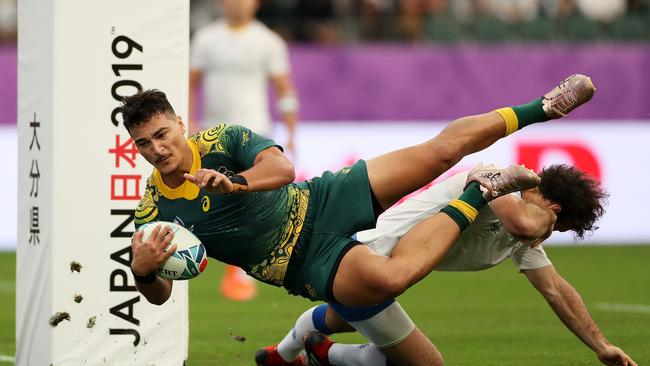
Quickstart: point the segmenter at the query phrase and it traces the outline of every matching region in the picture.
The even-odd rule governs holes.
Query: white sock
[[[311,308],[304,312],[297,320],[294,326],[277,346],[278,352],[283,359],[287,361],[290,361],[295,359],[303,349],[303,340],[311,331],[318,330],[325,333],[329,333],[327,329],[323,329],[325,312],[327,308],[327,304],[322,304]],[[315,326],[315,320],[319,327]]]
[[[360,344],[355,345],[335,343],[330,348],[328,352],[329,363],[338,366],[351,366],[386,365],[386,358],[382,352],[373,344]]]

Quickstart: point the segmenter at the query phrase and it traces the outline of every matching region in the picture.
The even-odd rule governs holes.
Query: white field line
[[[14,357],[0,354],[0,362],[8,363],[12,363],[12,365],[15,361]]]
[[[594,306],[600,310],[618,312],[624,312],[646,314],[650,314],[650,305],[634,304],[609,303],[598,303]]]

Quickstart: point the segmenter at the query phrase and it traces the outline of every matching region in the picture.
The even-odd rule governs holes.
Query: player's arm
[[[143,241],[144,232],[140,231],[136,231],[132,238],[132,254],[131,269],[134,275],[136,287],[145,297],[151,304],[161,305],[167,301],[171,294],[173,284],[172,280],[161,278],[155,275],[156,271],[176,249],[176,244],[172,245],[168,250],[164,250],[172,241],[174,234],[169,227],[163,227],[160,225],[154,229],[147,239]]]
[[[248,191],[263,191],[276,189],[292,182],[295,178],[295,171],[292,163],[278,147],[274,146],[261,151],[255,158],[252,168],[238,174],[244,177],[248,183]]]
[[[272,146],[261,151],[256,156],[252,167],[240,173],[233,177],[228,177],[212,169],[198,169],[194,175],[186,174],[184,175],[187,180],[209,191],[221,194],[263,191],[273,190],[279,188],[292,182],[295,178],[295,173],[293,165],[277,146]]]
[[[195,68],[190,69],[189,82],[189,126],[188,126],[190,134],[196,133],[200,129],[199,124],[196,117],[197,111],[197,98],[198,100],[197,92],[201,86],[203,78],[203,73],[201,69]]]
[[[636,366],[635,362],[621,349],[609,343],[597,326],[588,311],[585,304],[576,290],[563,278],[559,274],[552,265],[540,268],[524,270],[525,275],[534,287],[540,292],[563,323],[579,338],[596,353],[600,361],[607,365],[623,365]]]
[[[497,216],[504,227],[509,233],[520,240],[529,241],[535,244],[539,244],[551,235],[557,217],[552,210],[546,210],[533,203],[530,203],[513,194],[510,194],[496,199],[490,203],[490,207],[494,214]]]
[[[290,74],[282,74],[280,75],[272,76],[271,79],[273,85],[277,96],[277,109],[280,114],[282,119],[286,126],[288,135],[285,147],[288,151],[295,152],[295,141],[296,129],[298,118],[299,103]]]

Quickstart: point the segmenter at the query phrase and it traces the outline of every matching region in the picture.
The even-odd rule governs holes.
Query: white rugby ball
[[[163,221],[154,221],[141,226],[138,231],[144,231],[143,241],[147,239],[151,233],[158,225],[169,226],[174,233],[174,236],[170,245],[176,244],[176,250],[163,264],[157,271],[157,275],[163,278],[175,280],[185,280],[194,278],[204,271],[208,263],[207,254],[204,246],[194,234],[182,226],[175,223]]]

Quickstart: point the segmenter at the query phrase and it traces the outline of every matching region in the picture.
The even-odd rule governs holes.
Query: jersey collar
[[[200,191],[198,186],[186,180],[179,187],[173,188],[170,187],[165,184],[160,173],[157,169],[154,169],[153,177],[156,185],[160,193],[168,199],[173,199],[184,198],[190,200],[197,198]],[[187,142],[192,152],[193,160],[190,172],[193,175],[195,171],[201,168],[201,161],[198,147],[194,141],[188,138]]]

